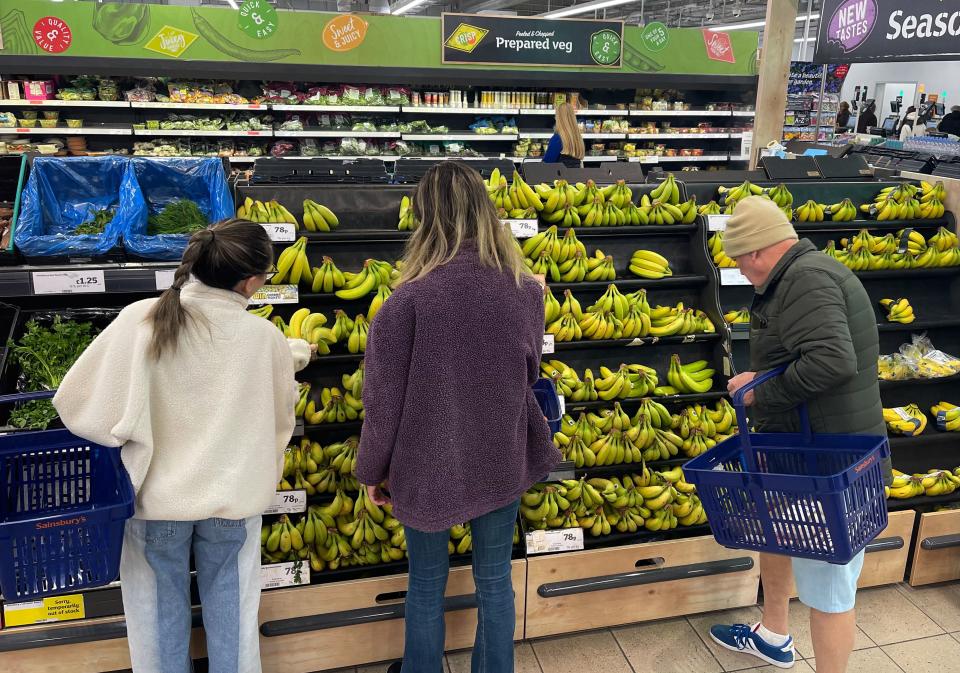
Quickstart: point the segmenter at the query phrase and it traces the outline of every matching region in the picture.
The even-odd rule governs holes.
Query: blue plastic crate
[[[812,434],[805,406],[798,408],[802,433],[749,433],[742,401],[747,391],[786,370],[783,366],[759,377],[733,395],[741,433],[726,440],[683,466],[685,478],[696,486],[715,538],[722,546],[846,564],[887,526],[887,508],[884,487],[883,460],[891,454],[886,436]]]
[[[548,425],[552,434],[559,432],[561,423],[561,416],[559,399],[553,382],[549,379],[541,378],[534,384],[533,388],[537,401],[544,415],[547,419]]]
[[[24,601],[106,585],[117,578],[125,523],[134,513],[134,494],[131,482],[121,462],[119,449],[104,447],[79,438],[64,429],[47,431],[18,433],[0,437],[0,588],[6,601]],[[0,396],[0,402],[33,399],[46,395]]]

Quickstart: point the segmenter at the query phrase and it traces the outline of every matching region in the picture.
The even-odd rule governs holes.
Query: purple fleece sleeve
[[[404,292],[398,290],[385,302],[370,327],[364,361],[365,372],[363,396],[365,415],[357,457],[356,474],[361,484],[378,485],[388,477],[397,430],[401,421],[415,332],[415,311]]]

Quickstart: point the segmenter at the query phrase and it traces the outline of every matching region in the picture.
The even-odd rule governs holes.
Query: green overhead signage
[[[530,69],[537,60],[534,56],[515,58],[512,64],[484,65],[464,64],[470,58],[444,58],[444,32],[441,18],[341,14],[275,9],[263,0],[244,0],[238,9],[82,1],[17,0],[0,6],[0,71],[3,71],[3,56],[81,57],[344,66],[518,70]],[[527,18],[543,27],[534,29],[583,46],[585,57],[565,61],[556,55],[550,56],[553,71],[586,72],[601,66],[606,72],[699,75],[756,75],[757,33],[745,31],[717,34],[694,29],[668,29],[660,23],[646,29],[627,26],[621,31],[605,26],[578,37],[567,35],[571,25],[587,25],[591,22],[566,22]],[[108,73],[108,62],[100,67]]]

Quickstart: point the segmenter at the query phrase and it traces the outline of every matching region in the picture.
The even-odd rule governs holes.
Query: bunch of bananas
[[[265,304],[246,311],[251,314],[265,319],[269,319],[273,312],[274,308],[273,304]]]
[[[903,355],[898,353],[891,355],[881,355],[878,359],[878,377],[880,380],[901,381],[916,378],[914,368],[910,363]]]
[[[887,498],[900,499],[908,499],[921,496],[925,494],[925,489],[922,483],[923,479],[918,477],[904,474],[894,469],[894,477],[891,485],[885,487],[885,493]]]
[[[603,188],[601,192],[606,202],[610,203],[618,208],[622,209],[632,202],[633,194],[632,189],[627,186],[625,180],[619,179],[615,183]]]
[[[736,262],[725,253],[723,246],[723,236],[724,232],[720,231],[715,231],[708,241],[708,247],[713,260],[718,268],[737,268]]]
[[[722,214],[722,207],[715,201],[711,200],[711,201],[698,207],[698,214],[703,216],[712,215],[717,215]]]
[[[915,229],[903,229],[894,234],[890,234],[880,237],[870,235],[867,230],[862,230],[851,239],[841,239],[839,248],[834,241],[830,241],[824,249],[824,253],[836,259],[854,271],[871,271],[875,270],[950,267],[960,265],[960,247],[956,238],[948,230],[944,233],[939,231],[928,240]],[[900,248],[905,248],[905,252],[899,252]]]
[[[561,224],[566,227],[579,225],[581,221],[578,208],[583,204],[585,191],[579,191],[565,180],[557,180],[552,187],[545,184],[538,185],[535,190],[536,195],[540,198],[543,203],[541,214],[543,220],[548,223]]]
[[[880,221],[903,219],[917,219],[921,217],[921,207],[920,202],[913,197],[902,202],[898,201],[896,197],[891,194],[879,201],[869,204],[863,204],[860,210]]]
[[[546,275],[552,282],[569,282],[613,280],[616,276],[613,258],[604,254],[600,249],[592,257],[587,256],[585,247],[576,237],[574,229],[568,229],[562,240],[557,238],[556,226],[552,226],[547,230],[528,240],[538,239],[535,245],[524,245],[521,250],[533,250],[534,257],[525,256],[525,263],[532,273]]]
[[[309,382],[300,382],[298,385],[298,400],[295,406],[295,418],[302,418],[304,414],[309,398],[309,393],[312,387]]]
[[[287,283],[297,286],[302,281],[312,286],[313,280],[313,273],[306,253],[307,237],[300,237],[295,243],[282,251],[277,260],[277,272],[268,281],[273,285],[279,285]]]
[[[674,306],[656,306],[650,310],[651,324],[649,335],[658,337],[704,333],[715,333],[716,329],[711,319],[702,310],[685,308],[681,302]]]
[[[630,271],[639,277],[651,279],[658,279],[674,275],[669,265],[669,261],[661,255],[653,251],[647,250],[637,250],[632,254],[629,266]]]
[[[511,184],[508,188],[506,179],[496,167],[487,182],[487,191],[496,208],[505,211],[509,217],[520,218],[536,217],[536,213],[544,209],[544,204],[537,192],[526,183],[518,171],[514,171]]]
[[[936,349],[927,337],[914,335],[911,343],[901,345],[900,350],[903,356],[914,364],[921,378],[938,378],[960,373],[960,358],[943,352]]]
[[[903,407],[883,408],[883,416],[889,431],[899,435],[914,436],[921,434],[926,429],[928,420],[924,412],[915,404],[910,404]]]
[[[300,308],[291,315],[290,322],[283,331],[288,338],[299,339],[304,339],[312,344],[326,343],[328,345],[334,342],[332,331],[325,327],[327,320],[326,316],[321,313],[312,312],[307,308]],[[280,321],[283,319],[275,318],[277,326],[282,329]]]
[[[794,210],[794,218],[800,222],[824,222],[827,206],[816,202],[812,200],[809,200]]]
[[[580,340],[583,335],[580,322],[583,318],[583,312],[579,301],[575,298],[570,290],[564,290],[565,300],[561,305],[556,301],[551,292],[545,293],[545,332],[553,334],[557,342]]]
[[[917,473],[912,475],[905,474],[894,468],[893,472],[894,476],[892,485],[885,488],[887,498],[900,499],[906,499],[923,496],[931,497],[950,494],[956,491],[960,485],[960,468],[956,468],[952,471],[948,470],[932,469],[926,474]]]
[[[879,304],[887,310],[886,319],[891,322],[896,322],[904,324],[912,323],[915,319],[913,308],[907,299],[903,298],[897,299],[884,298],[879,300]]]
[[[686,210],[681,209],[681,207],[665,201],[655,200],[650,204],[647,216],[649,224],[662,225],[685,223],[689,223],[693,222],[696,216],[696,210],[695,206],[690,206],[688,201],[684,203]],[[643,204],[640,209],[644,209]]]
[[[925,181],[921,181],[920,212],[920,217],[927,219],[934,219],[943,217],[945,213],[945,207],[943,202],[946,197],[946,190],[941,180],[933,185]]]
[[[417,229],[420,223],[415,217],[412,198],[406,195],[402,197],[399,212],[398,230],[403,231],[413,231]]]
[[[736,310],[732,310],[724,314],[724,318],[728,324],[749,324],[751,320],[749,309],[745,307]]]
[[[341,382],[345,390],[353,395],[353,397],[359,400],[362,399],[363,388],[365,377],[365,364],[362,359],[357,369],[351,374],[343,374]]]
[[[335,264],[333,260],[328,256],[323,256],[321,266],[313,268],[313,278],[311,290],[315,293],[331,293],[345,285],[346,281],[344,274]]]
[[[931,414],[936,421],[938,429],[942,431],[955,432],[960,432],[960,406],[945,401],[941,401],[931,408]]]
[[[764,190],[760,186],[752,184],[749,180],[745,180],[743,183],[731,188],[723,186],[718,186],[719,201],[720,205],[731,205],[736,203],[747,197],[755,195],[764,195]],[[789,201],[792,203],[792,194]]]
[[[310,199],[303,200],[303,222],[307,230],[314,231],[329,232],[338,227],[339,223],[339,219],[329,208]]]
[[[335,293],[338,298],[349,301],[360,299],[367,296],[381,285],[395,285],[399,277],[399,272],[389,262],[371,259],[366,259],[359,273],[344,272],[344,285]]]
[[[664,180],[659,183],[650,193],[650,199],[666,204],[677,205],[680,203],[680,191],[674,175],[670,172]]]
[[[354,396],[351,391],[343,392],[338,387],[322,388],[320,395],[320,408],[317,410],[315,400],[310,401],[305,409],[304,418],[307,423],[313,425],[328,423],[342,423],[364,419],[364,412],[362,400]]]
[[[956,233],[941,226],[936,233],[927,241],[927,245],[934,248],[939,252],[943,252],[960,247],[960,242]]]
[[[298,231],[300,227],[298,220],[282,205],[275,200],[264,202],[247,197],[237,209],[236,214],[237,218],[263,224],[270,223],[292,223]]]
[[[369,324],[366,318],[363,314],[358,314],[353,321],[354,326],[347,338],[347,345],[349,353],[356,354],[366,352]]]
[[[857,208],[849,198],[845,198],[840,202],[831,205],[826,208],[824,212],[830,215],[832,221],[839,222],[853,221],[856,217],[857,213]]]
[[[705,359],[682,365],[678,354],[672,354],[671,363],[667,373],[667,381],[676,392],[682,394],[701,394],[710,391],[713,386],[713,377],[715,370],[709,367],[709,363]]]
[[[385,301],[391,296],[393,291],[389,284],[381,284],[373,298],[366,314],[367,320],[371,322],[379,311]]]
[[[284,455],[284,463],[280,482],[277,487],[277,491],[305,490],[308,496],[326,493],[334,493],[338,488],[357,489],[361,487],[354,474],[356,450],[359,440],[356,436],[324,448],[319,443],[303,437],[300,444],[289,446]]]
[[[782,209],[790,208],[792,206],[794,199],[792,194],[786,186],[785,184],[781,183],[774,187],[765,190],[765,194],[779,207]]]
[[[648,224],[647,213],[631,202],[622,207],[617,206],[612,202],[606,201],[598,189],[597,194],[592,200],[585,200],[578,210],[582,226],[590,227],[603,226],[641,225]]]

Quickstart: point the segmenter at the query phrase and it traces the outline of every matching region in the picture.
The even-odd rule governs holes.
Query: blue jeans
[[[126,525],[121,562],[121,585],[133,673],[190,673],[192,666],[189,649],[191,632],[190,557],[192,548],[201,602],[210,673],[260,673],[258,615],[260,588],[259,566],[261,516],[238,520],[213,518],[199,521],[169,521],[129,519]]]
[[[478,607],[478,622],[472,658],[472,673],[512,673],[514,669],[514,654],[513,639],[516,619],[511,574],[512,542],[519,501],[470,521],[473,550],[473,571]],[[405,527],[410,570],[405,607],[405,645],[402,673],[441,673],[445,639],[445,627],[443,603],[449,569],[448,532],[426,533]]]

